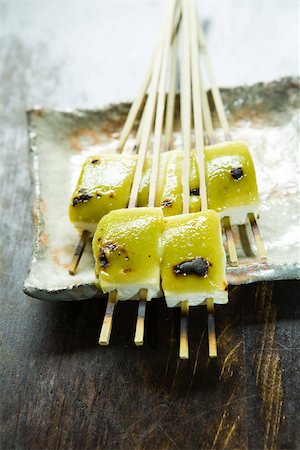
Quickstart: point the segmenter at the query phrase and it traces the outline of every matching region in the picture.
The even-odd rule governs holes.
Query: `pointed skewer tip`
[[[212,358],[216,358],[217,356],[217,347],[216,336],[215,327],[214,306],[214,300],[213,298],[209,298],[208,300],[207,298],[208,326],[208,337],[209,357]]]
[[[136,324],[136,328],[135,333],[134,342],[136,346],[142,346],[144,343],[144,339],[145,317],[146,308],[147,294],[147,290],[145,289],[141,289],[140,292],[140,299],[138,307],[138,312]]]
[[[249,212],[248,217],[255,240],[260,260],[263,264],[267,262],[267,257],[264,245],[256,219],[254,213],[250,213]]]
[[[109,344],[112,326],[114,308],[117,301],[117,291],[115,290],[109,293],[104,319],[102,325],[98,343],[99,343],[100,346],[108,346]]]
[[[76,272],[81,258],[85,248],[87,242],[89,238],[91,233],[87,230],[83,230],[80,240],[76,248],[71,262],[68,268],[68,270],[69,274],[73,276]]]
[[[185,302],[181,302],[181,309],[180,330],[180,339],[179,358],[182,359],[189,359],[189,355],[188,334],[188,318],[189,306],[188,301],[183,301]]]

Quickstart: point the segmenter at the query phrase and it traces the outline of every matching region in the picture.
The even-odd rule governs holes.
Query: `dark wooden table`
[[[32,231],[31,192],[28,165],[25,109],[33,104],[80,106],[84,107],[132,96],[144,69],[143,64],[136,65],[142,46],[136,39],[143,29],[147,36],[158,23],[158,3],[116,2],[17,2],[8,0],[0,2],[0,84],[1,264],[0,268],[1,286],[1,449],[57,449],[164,448],[177,449],[236,448],[300,449],[299,414],[299,284],[292,282],[263,283],[231,289],[229,304],[216,310],[219,357],[216,362],[209,361],[207,354],[206,315],[204,308],[192,310],[190,322],[191,356],[189,361],[177,361],[179,313],[168,309],[157,300],[148,309],[146,344],[144,348],[134,348],[132,342],[136,303],[118,305],[110,348],[98,348],[97,341],[100,323],[104,313],[104,305],[98,300],[74,303],[51,303],[28,298],[21,292],[31,255]],[[290,1],[272,5],[275,23],[280,23],[283,3],[288,17],[295,22],[297,2]],[[297,56],[291,53],[284,66],[288,74],[292,74]],[[241,71],[233,70],[232,84],[246,81]],[[245,17],[254,16],[256,10],[251,2],[246,2]],[[261,10],[260,21],[268,22],[266,1]],[[277,60],[269,79],[280,75]],[[281,31],[287,30],[291,23],[285,18]],[[122,38],[124,51],[115,57]],[[144,45],[150,50],[152,40],[146,37]],[[128,31],[128,21],[140,23]],[[274,59],[282,57],[282,49],[278,48]],[[286,34],[287,44],[293,32]],[[257,77],[264,77],[258,69]],[[209,14],[207,1],[204,6]]]

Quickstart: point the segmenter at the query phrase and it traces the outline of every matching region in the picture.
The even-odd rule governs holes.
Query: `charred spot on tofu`
[[[74,208],[77,204],[88,202],[92,197],[92,195],[88,194],[82,189],[79,192],[81,191],[80,195],[74,197],[73,200],[72,204]]]
[[[195,188],[190,190],[190,195],[193,196],[199,196],[200,194],[199,188]]]
[[[240,167],[236,167],[238,168],[233,168],[231,171],[231,175],[234,179],[238,181],[239,180],[242,178],[243,178],[244,174],[243,173],[243,169]]]
[[[117,249],[117,244],[113,243],[109,243],[104,246],[100,248],[100,252],[99,257],[101,267],[103,267],[104,268],[109,266],[109,263],[107,255],[108,254],[112,252]]]
[[[103,248],[101,248],[100,251],[99,259],[100,261],[100,266],[104,268],[105,268],[109,266],[109,263],[105,253],[105,249]]]
[[[105,246],[108,251],[112,251],[116,249],[117,248],[117,244],[113,243],[107,243],[109,244],[105,244],[107,245]]]
[[[161,202],[161,206],[162,208],[167,207],[172,207],[172,200],[170,199],[166,199]]]
[[[181,275],[185,276],[193,274],[197,275],[201,277],[206,277],[208,273],[208,270],[211,265],[208,261],[201,257],[196,258],[189,261],[186,261],[175,266],[174,269],[174,273],[177,275]]]
[[[93,159],[91,162],[91,164],[95,164],[99,162],[99,159]]]

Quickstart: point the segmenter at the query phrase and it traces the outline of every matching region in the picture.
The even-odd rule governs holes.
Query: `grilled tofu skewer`
[[[181,317],[179,355],[181,359],[187,359],[189,355],[188,334],[188,319],[189,307],[209,302],[209,349],[210,356],[216,356],[216,347],[213,310],[210,299],[222,303],[227,302],[225,271],[225,255],[222,243],[220,221],[218,213],[207,210],[206,184],[204,157],[204,147],[198,60],[197,50],[197,39],[196,26],[193,35],[192,32],[194,11],[191,3],[183,0],[181,4],[182,8],[182,50],[181,67],[181,121],[183,145],[182,187],[183,199],[182,214],[166,218],[163,236],[163,254],[161,268],[162,286],[167,304],[169,307],[181,305]],[[196,156],[199,173],[202,211],[194,214],[190,213],[190,157],[192,118],[193,107],[196,144]]]
[[[174,15],[174,10],[176,2],[173,0],[170,4],[170,10],[168,14],[167,28],[162,50],[161,61],[161,67],[158,88],[158,94],[155,119],[154,132],[154,141],[152,155],[152,161],[151,176],[149,192],[148,207],[152,209],[155,205],[155,199],[157,187],[159,160],[162,144],[162,135],[166,97],[166,87],[168,64],[168,60]],[[138,346],[143,344],[144,334],[144,324],[147,295],[142,289],[140,293],[140,298],[134,342]],[[131,197],[129,206],[136,206],[138,191],[134,191],[135,197]],[[136,177],[140,176],[138,186],[141,180],[142,172]]]
[[[172,0],[169,5],[167,16],[167,24],[162,44],[158,49],[153,72],[150,84],[149,92],[142,118],[143,125],[140,144],[138,150],[138,156],[129,200],[128,209],[136,208],[140,184],[143,172],[144,165],[155,114],[154,135],[154,140],[152,156],[152,166],[148,205],[149,208],[154,208],[158,174],[159,160],[159,155],[161,147],[163,125],[166,94],[165,96],[168,58],[174,20],[174,16],[176,1]],[[134,342],[138,346],[142,345],[144,340],[144,325],[146,306],[146,302],[150,296],[147,289],[141,288],[139,294],[140,299],[139,302]],[[112,304],[108,300],[108,310],[104,320],[102,329],[100,334],[101,338],[98,343],[105,342],[106,345],[109,341],[111,326],[106,326],[106,322],[111,324],[112,310]]]
[[[230,220],[234,203],[218,202],[215,194],[222,186],[220,179],[226,174],[225,181],[235,187],[239,182],[239,191],[246,190],[244,179],[245,171],[254,172],[252,161],[244,144],[231,142],[216,145],[210,109],[201,75],[199,61],[199,50],[204,51],[204,59],[209,65],[210,77],[212,71],[204,39],[203,30],[199,30],[195,1],[173,0],[168,3],[164,28],[153,62],[153,69],[132,107],[121,136],[118,149],[121,154],[141,107],[145,103],[135,141],[137,155],[130,155],[133,168],[131,173],[128,209],[110,210],[100,221],[93,239],[93,250],[96,261],[96,273],[102,290],[108,293],[108,302],[99,340],[100,346],[109,344],[115,305],[118,300],[139,299],[134,343],[141,346],[144,341],[144,326],[147,301],[160,294],[160,272],[163,289],[168,306],[181,306],[181,319],[179,356],[183,359],[189,358],[188,333],[188,316],[190,307],[206,303],[208,315],[208,340],[210,357],[217,357],[217,351],[214,312],[214,303],[226,303],[228,299],[225,272],[225,253],[222,245],[220,216],[224,218],[231,263],[237,262]],[[182,24],[182,50],[180,70],[180,110],[183,145],[183,152],[171,152],[177,167],[176,174],[171,183],[180,184],[182,207],[175,216],[163,220],[162,210],[157,208],[158,186],[161,181],[159,170],[162,149],[170,149],[172,141],[176,79],[176,62],[177,40],[176,35],[180,19]],[[212,77],[214,101],[226,139],[230,137],[228,123],[219,90]],[[198,212],[201,199],[201,212],[191,213],[191,178],[194,184],[195,164],[199,173],[199,180],[195,195],[199,197]],[[146,169],[150,172],[149,194],[144,196],[144,207],[138,209],[140,186]],[[257,226],[254,209],[247,211],[254,234],[259,246],[263,245]],[[218,158],[224,162],[219,171],[222,177],[210,176],[211,166],[216,165]],[[254,177],[253,195],[248,203],[256,206],[257,195]],[[88,194],[82,191],[74,200],[76,205],[85,199]],[[166,96],[168,64],[171,59],[169,92]],[[191,137],[192,127],[195,132],[195,151],[191,152]],[[244,165],[227,169],[233,158]],[[243,220],[244,211],[239,211],[237,220]],[[166,179],[168,170],[173,165],[168,163],[166,167]],[[210,145],[204,150],[205,138]],[[166,138],[161,137],[165,126]],[[120,161],[126,156],[118,154]],[[152,151],[149,149],[153,135]],[[90,164],[99,164],[94,159]],[[159,240],[162,235],[162,249]],[[220,215],[210,210],[220,211]]]
[[[221,127],[224,133],[225,141],[231,141],[231,134],[224,106],[219,88],[216,82],[214,72],[207,48],[205,36],[202,24],[198,16],[198,40],[199,48],[201,52],[206,69],[217,114]],[[228,249],[230,264],[233,266],[238,266],[238,259],[231,226],[231,217],[224,215],[222,223]],[[208,136],[210,145],[214,144],[216,141],[212,125],[212,120],[206,92],[201,77],[200,81],[202,94],[202,104],[204,120],[204,125]],[[257,213],[248,211],[247,218],[250,223],[257,247],[259,258],[261,262],[266,262],[267,258],[262,238],[258,226],[256,218]],[[254,179],[255,185],[248,186],[249,190],[258,201],[257,187]],[[244,160],[248,165],[252,163],[250,155],[247,155],[248,150],[244,148]],[[250,179],[255,177],[254,166],[250,169]],[[209,177],[208,169],[205,176]],[[252,207],[249,204],[248,208]]]
[[[155,50],[145,77],[138,93],[131,107],[120,136],[117,148],[117,153],[122,153],[124,149],[127,140],[131,132],[138,115],[147,97],[147,92],[151,85],[153,86],[153,78],[155,70],[159,73],[158,62],[164,36],[163,31]],[[75,275],[79,263],[84,250],[85,246],[89,239],[91,234],[88,230],[83,229],[80,239],[71,262],[68,269],[70,275]],[[178,31],[181,19],[181,11],[176,0],[174,0],[175,4],[175,11],[174,16],[172,15],[171,43],[173,43],[175,50]],[[138,150],[141,144],[142,137],[144,132],[148,133],[146,125],[148,122],[149,116],[143,113],[135,140],[134,150]]]
[[[187,8],[187,2],[181,0],[182,16],[182,53],[180,67],[181,86],[180,93],[180,110],[183,145],[183,160],[182,181],[183,203],[183,214],[189,213],[189,206],[190,188],[189,184],[190,164],[191,130],[191,60],[189,34],[189,20]],[[188,332],[188,315],[189,309],[187,300],[185,300],[180,303],[181,311],[180,341],[179,352],[179,357],[182,359],[189,359]]]
[[[199,172],[200,184],[201,210],[204,211],[208,208],[206,184],[206,177],[204,147],[203,125],[202,110],[201,104],[207,109],[208,101],[206,104],[201,95],[201,79],[199,61],[199,57],[197,37],[197,14],[194,1],[192,2],[188,2],[190,23],[191,31],[190,36],[192,80],[193,106],[193,110],[195,133],[195,146]],[[208,334],[209,356],[212,357],[217,357],[217,347],[215,327],[214,308],[214,299],[209,297],[206,301],[208,316]],[[211,134],[211,121],[207,121],[208,130]]]

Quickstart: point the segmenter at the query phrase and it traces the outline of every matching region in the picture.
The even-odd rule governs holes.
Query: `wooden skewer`
[[[160,73],[159,79],[158,92],[157,106],[155,119],[154,140],[152,156],[152,165],[150,185],[149,192],[148,207],[154,207],[159,164],[159,157],[161,145],[161,139],[165,106],[165,101],[166,97],[165,93],[167,69],[168,58],[172,29],[172,23],[174,15],[174,9],[176,2],[173,0],[170,4],[170,11],[168,15],[168,20],[166,26],[166,33],[163,45],[163,49]],[[143,345],[144,337],[144,326],[147,295],[147,289],[140,289],[140,300],[138,310],[135,339],[135,345]],[[142,157],[139,153],[139,158],[143,158]]]
[[[238,261],[236,249],[235,245],[229,217],[227,216],[223,218],[222,222],[224,229],[228,247],[228,251],[230,263],[232,266],[237,267],[238,265]]]
[[[238,266],[238,260],[232,231],[229,217],[223,218],[223,224],[226,238],[228,246],[228,250],[230,262],[232,266]],[[202,78],[200,78],[201,90],[202,93],[205,93],[203,99],[205,99],[203,103],[203,107],[204,123],[206,123],[207,131],[209,142],[212,145],[215,141],[214,132],[212,122],[211,113],[209,107],[207,96],[203,84]]]
[[[181,8],[179,0],[175,0],[176,2],[175,8],[174,19],[171,37],[171,44],[173,44],[175,39],[177,39],[178,35],[178,31],[181,23],[182,14],[181,13]]]
[[[109,292],[107,305],[105,314],[101,329],[100,336],[98,341],[101,346],[105,346],[109,345],[110,338],[112,326],[112,321],[114,309],[118,299],[118,295],[117,290],[116,290]]]
[[[137,141],[139,147],[138,158],[131,191],[128,208],[134,208],[136,205],[139,187],[146,153],[152,128],[156,103],[158,110],[156,115],[155,126],[154,152],[156,159],[152,166],[152,174],[150,186],[149,202],[149,206],[152,206],[151,194],[154,188],[154,197],[157,175],[158,163],[165,99],[165,77],[168,55],[168,48],[170,44],[174,14],[175,0],[171,4],[172,12],[167,16],[168,22],[168,33],[162,35],[162,43],[159,44],[155,58],[153,71],[151,78],[149,92],[142,118]],[[144,336],[144,324],[146,304],[148,294],[147,289],[140,289],[140,297],[134,342],[139,346],[143,344]],[[112,324],[112,305],[109,301],[101,332],[101,341],[108,345],[110,332]],[[141,100],[141,94],[138,98],[129,114],[129,118],[125,127],[124,136],[129,134],[131,129],[129,125],[135,120],[138,105]],[[159,93],[157,91],[159,84]],[[117,297],[117,291],[114,291]],[[123,146],[127,138],[124,140]]]
[[[267,258],[265,249],[264,245],[258,226],[255,216],[253,213],[249,213],[248,216],[252,230],[256,243],[260,259],[263,263],[267,262]]]
[[[203,103],[203,99],[201,95],[201,90],[202,82],[200,72],[198,48],[197,35],[197,29],[196,10],[194,1],[188,3],[189,7],[191,31],[190,35],[191,43],[192,90],[193,96],[194,125],[195,129],[196,154],[197,158],[200,182],[201,210],[207,210],[208,206],[207,199],[206,182],[206,178],[203,129],[202,114],[202,110],[201,105],[208,106]],[[217,346],[215,329],[214,310],[214,299],[212,298],[207,299],[208,325],[208,335],[209,357],[217,357]],[[206,117],[205,117],[207,125],[210,127],[210,132],[212,132],[212,125],[208,119],[207,108],[205,111]]]
[[[209,352],[209,356],[212,358],[217,357],[217,347],[216,336],[215,327],[214,306],[214,299],[209,297],[206,301],[207,305],[208,319],[208,336]]]
[[[145,124],[145,115],[143,114],[140,121],[137,132],[135,140],[134,150],[137,151],[138,151],[141,141]]]
[[[141,146],[143,149],[142,153],[139,155],[135,172],[133,186],[131,191],[131,195],[128,208],[134,207],[136,203],[139,185],[143,167],[145,155],[151,130],[152,124],[153,111],[155,104],[156,99],[155,90],[155,81],[159,74],[160,63],[161,57],[161,51],[159,48],[158,54],[155,59],[154,75],[151,80],[150,94],[149,94],[146,105],[143,115],[146,114],[144,120],[145,131],[142,137]],[[102,326],[100,337],[101,339],[101,345],[108,345],[110,332],[112,325],[112,314],[114,306],[109,301]],[[116,296],[118,291],[111,291],[109,295],[113,293],[112,292],[116,292]],[[139,172],[136,171],[139,167]],[[137,190],[134,189],[137,185]],[[137,172],[139,176],[138,178]],[[100,338],[99,341],[100,344]]]
[[[204,145],[202,114],[201,103],[202,105],[200,74],[198,49],[197,40],[197,27],[195,6],[194,2],[188,2],[189,8],[190,20],[191,30],[190,28],[191,50],[192,88],[193,100],[194,125],[195,129],[195,142],[196,154],[198,165],[200,184],[201,210],[207,210],[208,206],[207,203],[206,180]]]
[[[224,132],[225,138],[227,140],[231,140],[230,132],[228,122],[226,115],[225,110],[220,91],[216,82],[213,69],[209,55],[207,49],[206,41],[202,24],[200,18],[198,18],[198,35],[199,45],[203,55],[205,62],[208,75],[210,82],[212,94],[216,109],[219,120],[222,128]]]
[[[183,198],[183,214],[189,213],[190,186],[189,187],[190,164],[191,127],[191,70],[190,53],[189,30],[189,16],[187,8],[187,2],[185,0],[181,0],[182,12],[182,54],[180,64],[180,78],[181,82],[180,97],[180,107],[181,123],[183,142],[183,169],[182,176]],[[188,359],[189,355],[188,338],[188,334],[187,330],[188,324],[188,301],[184,301],[180,303],[181,311],[180,339],[179,354],[180,359]]]
[[[191,66],[190,59],[189,36],[189,20],[187,8],[188,2],[181,0],[182,8],[182,54],[180,67],[181,87],[180,95],[181,99],[180,106],[181,124],[183,139],[183,176],[182,180],[183,190],[183,214],[189,213],[189,204],[190,190],[189,186],[190,164],[191,127]]]
[[[87,242],[88,241],[91,234],[88,230],[84,230],[82,233],[80,240],[75,250],[75,252],[71,262],[68,268],[69,274],[71,275],[75,275],[79,263],[84,250]]]
[[[202,46],[202,50],[204,50],[204,58],[206,62],[210,80],[211,84],[214,88],[215,97],[214,98],[218,105],[219,111],[222,110],[221,115],[219,119],[224,131],[225,135],[229,136],[229,128],[226,116],[225,111],[220,92],[216,84],[207,50],[203,31],[201,27],[201,23],[199,22],[200,33],[199,34],[200,45]],[[227,243],[230,262],[232,266],[238,266],[238,260],[229,217],[227,217],[222,220]],[[212,122],[211,114],[208,101],[207,95],[205,91],[202,78],[200,78],[201,89],[202,93],[206,94],[203,97],[203,108],[204,122],[206,126],[209,142],[212,145],[215,141],[214,132]]]
[[[180,303],[181,308],[181,312],[180,329],[180,339],[179,358],[182,359],[187,359],[189,358],[189,354],[188,333],[188,321],[189,305],[188,301],[184,301]]]
[[[118,144],[117,152],[121,153],[125,145],[127,139],[132,129],[137,116],[144,101],[151,78],[154,64],[155,60],[155,52],[152,58],[146,74],[146,76],[141,86],[137,96],[132,104],[121,133]]]
[[[154,142],[152,156],[152,166],[149,192],[148,207],[154,207],[159,165],[159,158],[161,146],[161,141],[166,97],[165,93],[166,89],[166,84],[168,59],[170,44],[172,27],[172,23],[174,12],[175,1],[173,0],[170,6],[170,12],[168,16],[168,21],[166,25],[166,36],[164,42],[162,60],[160,77],[158,89],[158,95],[156,115],[155,119]]]
[[[211,112],[209,106],[208,98],[207,93],[205,89],[201,72],[201,67],[199,64],[199,69],[200,87],[201,91],[202,107],[203,120],[206,140],[209,145],[211,145],[215,143],[216,142],[214,134]]]
[[[162,55],[162,48],[160,47],[158,51],[150,87],[148,97],[143,115],[145,114],[145,117],[141,120],[144,120],[143,131],[140,144],[138,160],[136,165],[132,187],[129,201],[128,208],[132,208],[136,206],[138,194],[139,187],[143,169],[145,157],[149,141],[149,139],[153,123],[155,109],[157,98],[157,90],[159,79]]]
[[[171,58],[170,79],[169,92],[168,90],[166,113],[166,123],[165,127],[166,145],[166,149],[168,152],[171,148],[173,143],[173,135],[174,115],[176,92],[176,87],[177,51],[177,37],[175,36],[173,43]]]
[[[134,342],[136,346],[140,346],[143,345],[144,341],[144,325],[146,308],[147,294],[147,289],[141,289],[140,292],[140,302],[139,300],[137,319],[136,326]]]
[[[200,19],[198,31],[199,35],[199,44],[202,50],[205,61],[206,62],[207,70],[211,85],[213,97],[221,126],[223,129],[226,139],[231,139],[228,123],[225,110],[220,91],[215,80],[214,73],[207,49],[203,28]],[[227,239],[229,256],[230,262],[232,266],[238,266],[238,260],[229,217],[223,219],[226,238]],[[260,259],[262,262],[266,262],[267,258],[262,238],[255,217],[253,213],[249,213],[248,216],[257,247]]]
[[[145,78],[135,99],[131,107],[123,128],[120,137],[118,144],[117,151],[121,153],[123,150],[127,139],[131,131],[138,114],[147,94],[147,89],[150,83],[158,50],[161,44],[161,38],[151,59]],[[90,235],[89,231],[84,230],[77,246],[71,263],[68,269],[71,276],[75,274],[86,244]],[[177,7],[175,14],[175,19],[173,24],[171,40],[172,41],[177,37],[178,29],[181,19],[181,10]],[[143,119],[142,117],[136,139],[135,147],[139,147],[143,130]]]
[[[149,82],[151,78],[152,72],[153,61],[151,59],[151,63],[144,81],[136,98],[132,105],[128,115],[120,137],[117,152],[122,152],[126,141],[130,132],[132,128],[137,115],[144,100]],[[75,274],[81,257],[90,233],[87,235],[88,232],[85,230],[82,234],[81,238],[77,247],[73,258],[68,270],[71,275]],[[160,46],[158,46],[158,54],[156,58],[155,57],[151,58],[155,61],[155,67],[156,71],[159,71],[160,57]],[[147,135],[147,141],[144,145],[145,153],[148,142],[149,137],[151,130],[151,122],[146,131]],[[145,111],[141,120],[141,136],[143,128],[143,122],[146,122],[148,116],[144,117]],[[142,173],[144,158],[142,162],[141,173]]]
[[[142,171],[149,138],[152,126],[153,116],[156,99],[156,91],[161,59],[161,52],[160,50],[156,60],[155,69],[155,77],[151,81],[152,84],[144,113],[145,115],[143,128],[143,133],[141,141],[140,150],[135,171],[134,178],[128,208],[132,208],[135,207],[137,199],[138,191],[142,174]],[[145,311],[143,307],[143,301],[141,307],[139,303],[135,340],[135,345],[142,345],[143,341],[144,327],[144,321]],[[112,324],[112,317],[110,310],[106,312],[102,327],[105,327],[105,322]],[[140,298],[143,296],[142,291],[144,290],[140,290]]]
[[[147,94],[147,90],[149,86],[153,73],[157,54],[161,45],[162,35],[156,47],[150,63],[145,77],[139,91],[137,96],[132,104],[121,133],[118,144],[117,152],[121,153],[123,151],[125,144],[132,129],[135,121]],[[179,7],[176,11],[175,21],[174,22],[172,32],[172,40],[176,37],[181,18],[181,13]]]

